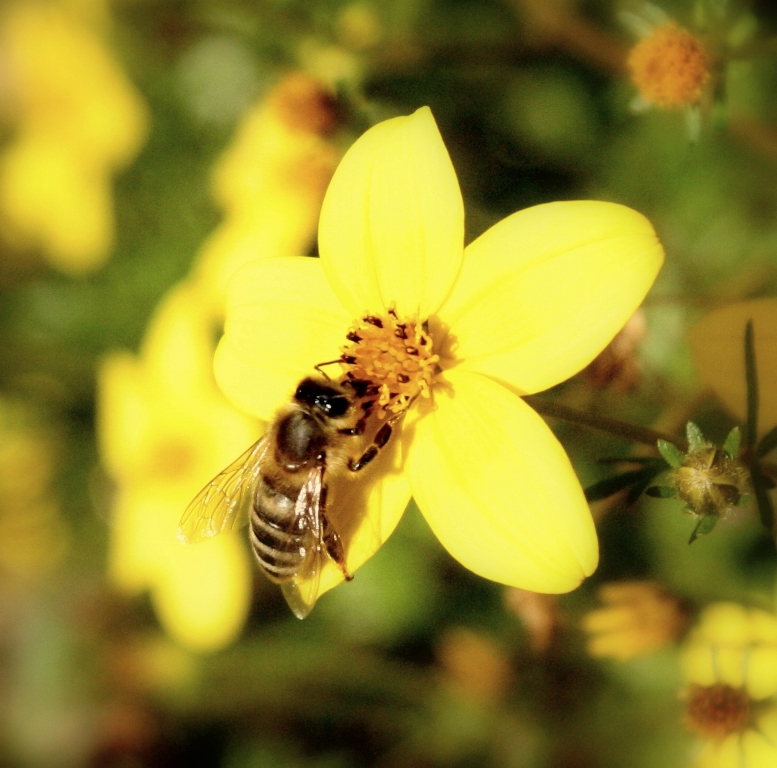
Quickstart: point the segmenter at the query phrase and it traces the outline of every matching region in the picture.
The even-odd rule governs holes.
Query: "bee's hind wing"
[[[308,535],[307,550],[303,563],[295,577],[281,585],[282,592],[293,613],[300,619],[304,619],[312,610],[317,600],[319,593],[321,572],[326,560],[323,525],[321,507],[324,496],[323,483],[323,469],[317,466],[311,472],[297,499],[295,518],[305,520]]]
[[[246,523],[255,485],[261,469],[261,460],[267,448],[267,439],[262,437],[236,460],[209,482],[203,488],[186,508],[179,524],[177,536],[182,543],[193,543],[203,541],[219,534],[225,530],[239,527]]]

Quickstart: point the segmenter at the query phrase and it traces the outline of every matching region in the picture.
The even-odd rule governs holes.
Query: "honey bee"
[[[271,581],[280,584],[282,592],[293,613],[301,619],[309,614],[317,600],[321,571],[328,558],[338,565],[346,580],[350,580],[343,543],[327,516],[327,491],[330,480],[339,475],[359,472],[375,458],[391,437],[394,418],[384,421],[365,450],[355,459],[350,456],[351,441],[364,434],[374,402],[375,388],[368,382],[346,377],[341,383],[322,377],[306,377],[298,385],[291,402],[279,410],[267,433],[204,487],[185,510],[178,529],[178,539],[185,543],[202,541],[248,521],[250,542],[258,564]]]

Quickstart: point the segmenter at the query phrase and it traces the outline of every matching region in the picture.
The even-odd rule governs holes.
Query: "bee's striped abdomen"
[[[286,581],[295,577],[303,564],[310,544],[310,534],[304,517],[298,517],[295,500],[273,489],[264,477],[256,489],[250,517],[250,539],[254,553],[260,565],[271,578],[277,581]]]

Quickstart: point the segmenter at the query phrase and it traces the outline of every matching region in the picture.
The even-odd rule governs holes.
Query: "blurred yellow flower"
[[[335,127],[337,118],[333,98],[319,83],[303,73],[291,73],[283,78],[245,117],[231,146],[226,150],[214,172],[213,186],[216,202],[224,211],[226,217],[204,245],[194,272],[204,294],[213,305],[217,316],[222,316],[228,280],[237,268],[258,256],[304,255],[311,247],[323,197],[337,161],[338,153],[326,137]]]
[[[114,222],[111,186],[111,174],[134,158],[145,136],[147,121],[146,106],[112,58],[103,41],[78,16],[98,14],[98,8],[81,2],[78,13],[69,14],[55,4],[18,2],[7,6],[0,19],[0,53],[4,62],[13,135],[0,158],[0,232],[15,248],[40,248],[54,267],[74,276],[95,269],[105,261],[113,245]]]
[[[734,603],[717,603],[705,610],[683,649],[683,665],[687,684],[686,723],[705,740],[694,764],[700,768],[771,768],[777,764],[777,708],[772,701],[777,694],[777,616],[758,609],[744,607]]]
[[[120,589],[133,594],[149,588],[159,619],[173,638],[195,650],[211,650],[229,643],[240,631],[250,600],[251,571],[244,542],[231,533],[198,546],[184,547],[176,539],[177,526],[184,509],[199,489],[259,435],[256,423],[235,411],[223,400],[212,378],[213,343],[210,322],[202,313],[190,284],[180,284],[167,295],[150,323],[140,356],[116,352],[104,360],[99,374],[98,425],[101,452],[104,465],[117,484],[109,564],[111,577]]]
[[[689,338],[694,363],[704,381],[743,424],[747,416],[744,346],[745,330],[748,321],[752,319],[757,372],[759,381],[759,409],[758,413],[759,435],[777,426],[777,299],[767,298],[732,304],[712,312],[691,328]]]
[[[663,251],[648,221],[624,206],[595,202],[550,203],[519,212],[500,222],[465,249],[463,204],[454,169],[428,107],[412,115],[385,121],[368,130],[348,151],[335,173],[324,200],[319,227],[320,258],[268,258],[256,260],[236,273],[228,295],[226,330],[216,354],[216,376],[226,394],[243,410],[268,420],[317,364],[339,359],[345,376],[367,379],[377,395],[366,435],[374,435],[381,417],[393,420],[396,436],[366,471],[364,481],[331,484],[326,513],[346,545],[349,571],[354,572],[392,532],[412,495],[441,543],[465,566],[485,578],[535,591],[562,592],[575,588],[598,564],[597,539],[590,513],[570,462],[546,424],[519,396],[549,388],[583,368],[600,352],[638,307],[662,263]],[[330,561],[321,574],[321,592],[332,587],[344,577]]]
[[[606,606],[589,612],[583,619],[582,627],[589,636],[587,650],[593,657],[612,657],[623,661],[655,651],[677,639],[688,625],[688,616],[679,600],[665,591],[660,585],[650,582],[621,582],[605,584],[599,591],[599,597]]]

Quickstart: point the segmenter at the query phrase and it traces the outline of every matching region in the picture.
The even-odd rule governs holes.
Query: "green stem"
[[[655,448],[658,440],[662,439],[677,446],[683,452],[687,451],[687,444],[684,439],[648,428],[634,425],[606,417],[580,411],[547,399],[535,396],[524,397],[527,403],[541,414],[602,431],[624,439],[649,445]]]

